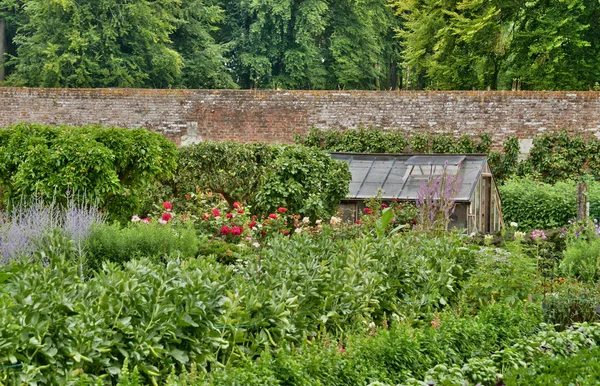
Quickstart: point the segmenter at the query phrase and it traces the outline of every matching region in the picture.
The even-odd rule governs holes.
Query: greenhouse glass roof
[[[418,191],[423,184],[428,182],[430,176],[442,174],[445,164],[448,175],[458,175],[462,181],[456,201],[470,202],[472,196],[487,161],[487,155],[458,155],[436,154],[418,155],[400,154],[330,153],[333,159],[348,162],[352,178],[348,199],[364,199],[375,197],[380,189],[382,190],[382,199],[414,200],[418,199]]]

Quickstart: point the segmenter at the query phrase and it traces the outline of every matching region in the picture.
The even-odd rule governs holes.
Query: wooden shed
[[[458,193],[455,198],[456,206],[451,218],[450,228],[454,227],[464,229],[469,233],[492,233],[504,228],[500,197],[485,154],[380,154],[358,153],[330,153],[333,159],[347,162],[352,174],[349,194],[341,203],[345,219],[356,220],[365,206],[364,200],[376,196],[380,190],[383,202],[395,200],[407,202],[416,202],[419,197],[419,189],[433,177],[446,171],[447,175],[458,176]]]

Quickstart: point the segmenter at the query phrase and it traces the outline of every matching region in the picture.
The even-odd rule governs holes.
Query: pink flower
[[[267,216],[271,219],[277,220],[275,219],[277,219],[277,215],[275,214],[269,214],[269,216]]]
[[[232,213],[227,213],[226,218],[228,219],[232,218]]]
[[[164,212],[161,217],[161,220],[168,223],[173,217],[171,213],[167,212]]]
[[[221,229],[221,233],[222,235],[226,235],[230,233],[230,228],[226,225],[224,225]]]
[[[163,205],[166,210],[170,210],[172,209],[172,205],[169,201],[165,201],[163,204]]]
[[[164,225],[165,224],[169,223],[167,222],[169,221],[166,221],[161,218],[160,220],[159,218],[159,223]]]
[[[382,202],[381,207],[385,209],[386,208],[389,206],[385,203],[383,203]]]
[[[186,199],[190,199],[191,197],[191,195],[187,194],[185,196]]]
[[[285,213],[289,210],[288,209],[284,207],[281,207],[276,210],[280,213]]]
[[[233,207],[236,209],[241,209],[242,207],[242,205],[240,203],[236,202],[234,202]]]
[[[231,229],[231,235],[235,236],[239,236],[242,232],[242,230],[241,228],[237,226],[233,226]]]
[[[133,217],[132,215],[131,221],[134,222],[138,222],[142,220],[136,215],[134,215]]]
[[[256,227],[257,224],[255,220],[252,220],[248,225],[249,228],[253,228]]]
[[[369,208],[364,208],[363,210],[365,214],[370,215],[372,212],[373,211]]]
[[[219,210],[215,208],[216,209],[212,209],[213,216],[215,217],[219,217],[220,215],[220,214]]]
[[[150,223],[151,221],[151,219],[147,217],[140,220],[142,221],[140,222],[145,223]]]

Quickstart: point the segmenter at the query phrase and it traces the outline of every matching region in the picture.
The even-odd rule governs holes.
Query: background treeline
[[[0,0],[0,18],[5,20],[7,49],[6,84],[39,87],[268,88],[299,89],[580,89],[594,89],[599,79],[600,29],[600,3],[590,0],[527,1],[505,0],[369,0],[360,2],[344,0],[156,0],[77,0]]]

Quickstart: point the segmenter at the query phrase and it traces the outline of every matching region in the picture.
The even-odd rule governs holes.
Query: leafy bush
[[[142,257],[153,258],[180,257],[185,258],[195,256],[198,250],[198,239],[192,228],[180,227],[175,228],[169,225],[136,223],[123,227],[116,223],[111,224],[105,224],[93,227],[86,244],[88,264],[91,269],[99,269],[103,262],[111,262],[123,264],[133,259]]]
[[[475,307],[487,304],[495,301],[504,302],[511,305],[519,303],[527,299],[528,295],[535,293],[536,265],[535,260],[520,253],[512,253],[499,248],[482,248],[477,254],[477,265],[472,275],[465,285],[464,295],[467,301]]]
[[[499,186],[499,192],[501,197],[504,219],[506,223],[514,222],[518,223],[520,229],[526,230],[537,229],[547,229],[561,227],[568,224],[569,220],[576,216],[576,202],[577,190],[576,185],[573,181],[558,182],[554,185],[538,182],[528,177],[508,179],[503,186]]]
[[[552,283],[552,293],[544,296],[543,302],[544,318],[546,322],[552,325],[556,325],[559,330],[563,330],[576,323],[587,322],[595,322],[600,321],[600,316],[595,309],[600,303],[600,293],[595,283],[593,284],[586,284],[580,283],[574,280],[566,280],[563,278],[559,278]]]
[[[551,356],[542,358],[538,361],[534,362],[530,367],[524,367],[514,370],[509,371],[505,379],[506,385],[525,386],[550,386],[573,385],[590,386],[600,384],[600,363],[597,359],[600,354],[600,348],[596,347],[590,350],[583,350],[572,356],[566,357],[555,357]]]
[[[333,160],[324,152],[300,146],[279,146],[258,144],[216,143],[207,142],[180,148],[179,163],[174,191],[180,196],[186,194],[207,190],[222,194],[231,207],[236,201],[253,207],[256,214],[265,214],[273,213],[280,207],[284,207],[297,214],[314,218],[328,218],[336,213],[340,199],[346,196],[351,176],[346,163]]]
[[[175,168],[176,145],[159,135],[144,129],[124,129],[95,126],[76,127],[56,126],[46,126],[34,124],[21,124],[0,129],[0,181],[5,200],[18,202],[23,197],[29,198],[35,195],[48,201],[66,202],[69,192],[81,196],[85,196],[88,202],[96,202],[102,208],[108,211],[112,218],[126,220],[138,208],[140,198],[139,193],[145,185],[151,184],[157,179],[170,176]]]
[[[20,367],[3,368],[3,382],[10,384],[69,384],[83,374],[94,382],[101,376],[106,379],[119,374],[126,358],[148,380],[169,372],[173,364],[204,363],[215,355],[215,350],[226,348],[227,342],[223,341],[215,328],[219,318],[225,311],[225,290],[229,285],[227,268],[219,264],[200,261],[189,261],[185,263],[155,264],[147,260],[127,262],[122,268],[109,263],[91,279],[84,281],[76,266],[52,255],[48,268],[38,264],[22,265],[2,283],[0,296],[0,363]]]

